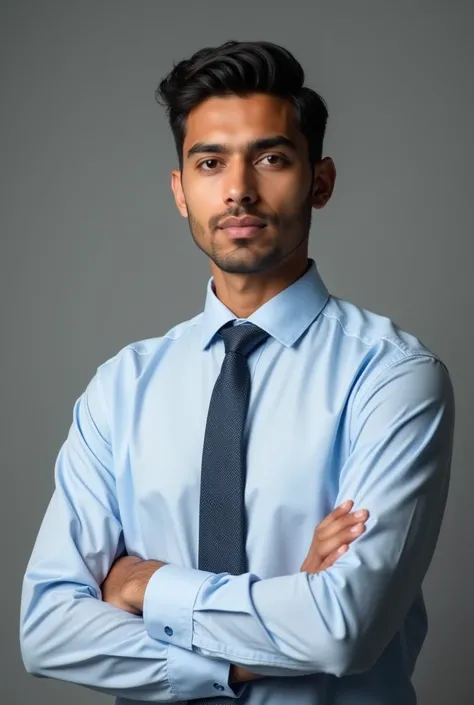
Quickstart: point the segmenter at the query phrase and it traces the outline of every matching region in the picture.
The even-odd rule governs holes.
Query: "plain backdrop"
[[[273,41],[287,46],[305,66],[307,82],[327,99],[330,115],[324,153],[333,156],[339,172],[335,192],[327,208],[314,214],[310,249],[331,292],[389,317],[416,335],[443,359],[452,374],[457,402],[457,422],[450,494],[440,541],[424,587],[431,625],[415,676],[420,705],[468,705],[474,702],[473,631],[473,382],[472,378],[474,145],[473,63],[474,2],[452,0],[259,2],[112,0],[0,1],[1,94],[0,127],[1,194],[0,319],[1,616],[0,703],[4,705],[104,705],[112,700],[79,687],[31,677],[23,669],[17,640],[21,579],[53,487],[54,461],[72,420],[72,406],[99,365],[129,342],[159,335],[202,310],[209,272],[207,259],[194,245],[185,220],[177,214],[168,182],[177,159],[163,109],[155,103],[154,92],[159,80],[180,60],[203,46],[215,46],[229,39]]]

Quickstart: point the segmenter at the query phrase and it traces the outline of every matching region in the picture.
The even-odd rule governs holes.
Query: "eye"
[[[221,162],[215,158],[209,158],[199,163],[197,166],[198,169],[204,171],[211,171],[215,170],[216,165],[217,165]]]
[[[289,164],[289,160],[285,157],[281,155],[275,154],[270,154],[264,156],[260,161],[261,164],[265,160],[270,160],[267,163],[268,166],[285,166]]]

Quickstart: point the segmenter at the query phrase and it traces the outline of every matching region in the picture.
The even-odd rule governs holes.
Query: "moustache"
[[[218,229],[219,223],[230,217],[241,218],[248,216],[257,218],[261,220],[266,224],[277,225],[279,221],[277,216],[263,213],[255,210],[242,209],[234,210],[229,210],[210,219],[209,224],[211,231]]]

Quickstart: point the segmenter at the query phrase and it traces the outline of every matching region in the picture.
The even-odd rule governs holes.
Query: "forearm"
[[[371,392],[353,413],[352,450],[340,472],[340,500],[349,497],[370,512],[367,530],[331,568],[319,574],[301,573],[263,580],[252,574],[204,576],[202,572],[166,565],[152,577],[146,591],[143,615],[149,636],[167,641],[205,656],[227,659],[263,675],[280,675],[279,669],[292,669],[299,673],[323,672],[340,676],[370,669],[401,625],[411,605],[418,595],[436,545],[447,496],[452,443],[453,413],[452,387],[445,370],[430,358],[398,363],[378,377]]]
[[[46,512],[24,577],[21,601],[20,642],[24,665],[30,673],[83,685],[112,696],[148,702],[168,702],[235,695],[229,685],[230,663],[201,656],[160,640],[151,639],[145,629],[143,619],[106,602],[102,588],[116,558],[124,552],[124,542],[120,509],[116,491],[107,407],[98,374],[74,405],[72,425],[55,463],[55,490]]]
[[[198,654],[233,662],[257,674],[271,676],[294,676],[320,672],[341,676],[366,670],[372,666],[403,621],[405,613],[410,606],[429,559],[429,552],[418,554],[407,571],[407,563],[394,570],[383,557],[389,549],[375,522],[368,529],[381,557],[363,550],[363,540],[340,559],[337,565],[321,574],[311,575],[304,573],[261,580],[251,573],[239,576],[222,575],[204,582],[187,614],[182,607],[186,602],[180,600],[179,621],[172,618],[175,613],[172,596],[180,592],[178,584],[190,578],[174,566],[163,567],[163,589],[153,590],[153,580],[150,585],[148,613],[145,605],[145,624],[150,634]],[[382,599],[374,599],[374,595],[383,595]],[[151,605],[152,600],[156,605],[156,611]]]
[[[252,573],[239,576],[223,575],[202,579],[200,572],[169,565],[164,567],[153,576],[147,589],[144,608],[145,627],[153,638],[162,639],[198,654],[228,661],[259,675],[278,676],[295,676],[316,672],[314,648],[316,641],[312,633],[314,603],[308,590],[307,573],[261,581]],[[200,581],[201,586],[194,597],[189,598]],[[264,590],[256,593],[257,586]],[[187,604],[195,606],[186,609]]]
[[[125,612],[103,602],[86,589],[74,588],[69,584],[58,584],[42,591],[40,598],[35,600],[34,591],[39,589],[26,577],[24,585],[21,624],[21,649],[26,669],[34,675],[53,678],[89,687],[111,696],[150,702],[170,702],[201,697],[214,697],[224,693],[215,689],[214,683],[223,684],[226,693],[232,694],[228,686],[229,664],[201,656],[150,638],[146,632],[142,618]]]

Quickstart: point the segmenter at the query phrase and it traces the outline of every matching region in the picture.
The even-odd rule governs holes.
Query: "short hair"
[[[288,50],[276,44],[268,42],[246,42],[228,41],[215,48],[204,48],[176,64],[171,71],[160,83],[155,93],[156,102],[166,107],[168,120],[175,141],[180,169],[183,165],[183,147],[186,131],[186,119],[191,110],[210,97],[232,95],[244,97],[256,93],[266,93],[288,100],[295,108],[301,131],[306,138],[308,145],[309,159],[312,166],[321,158],[328,115],[326,104],[320,95],[311,88],[304,86],[305,75],[302,66]]]

